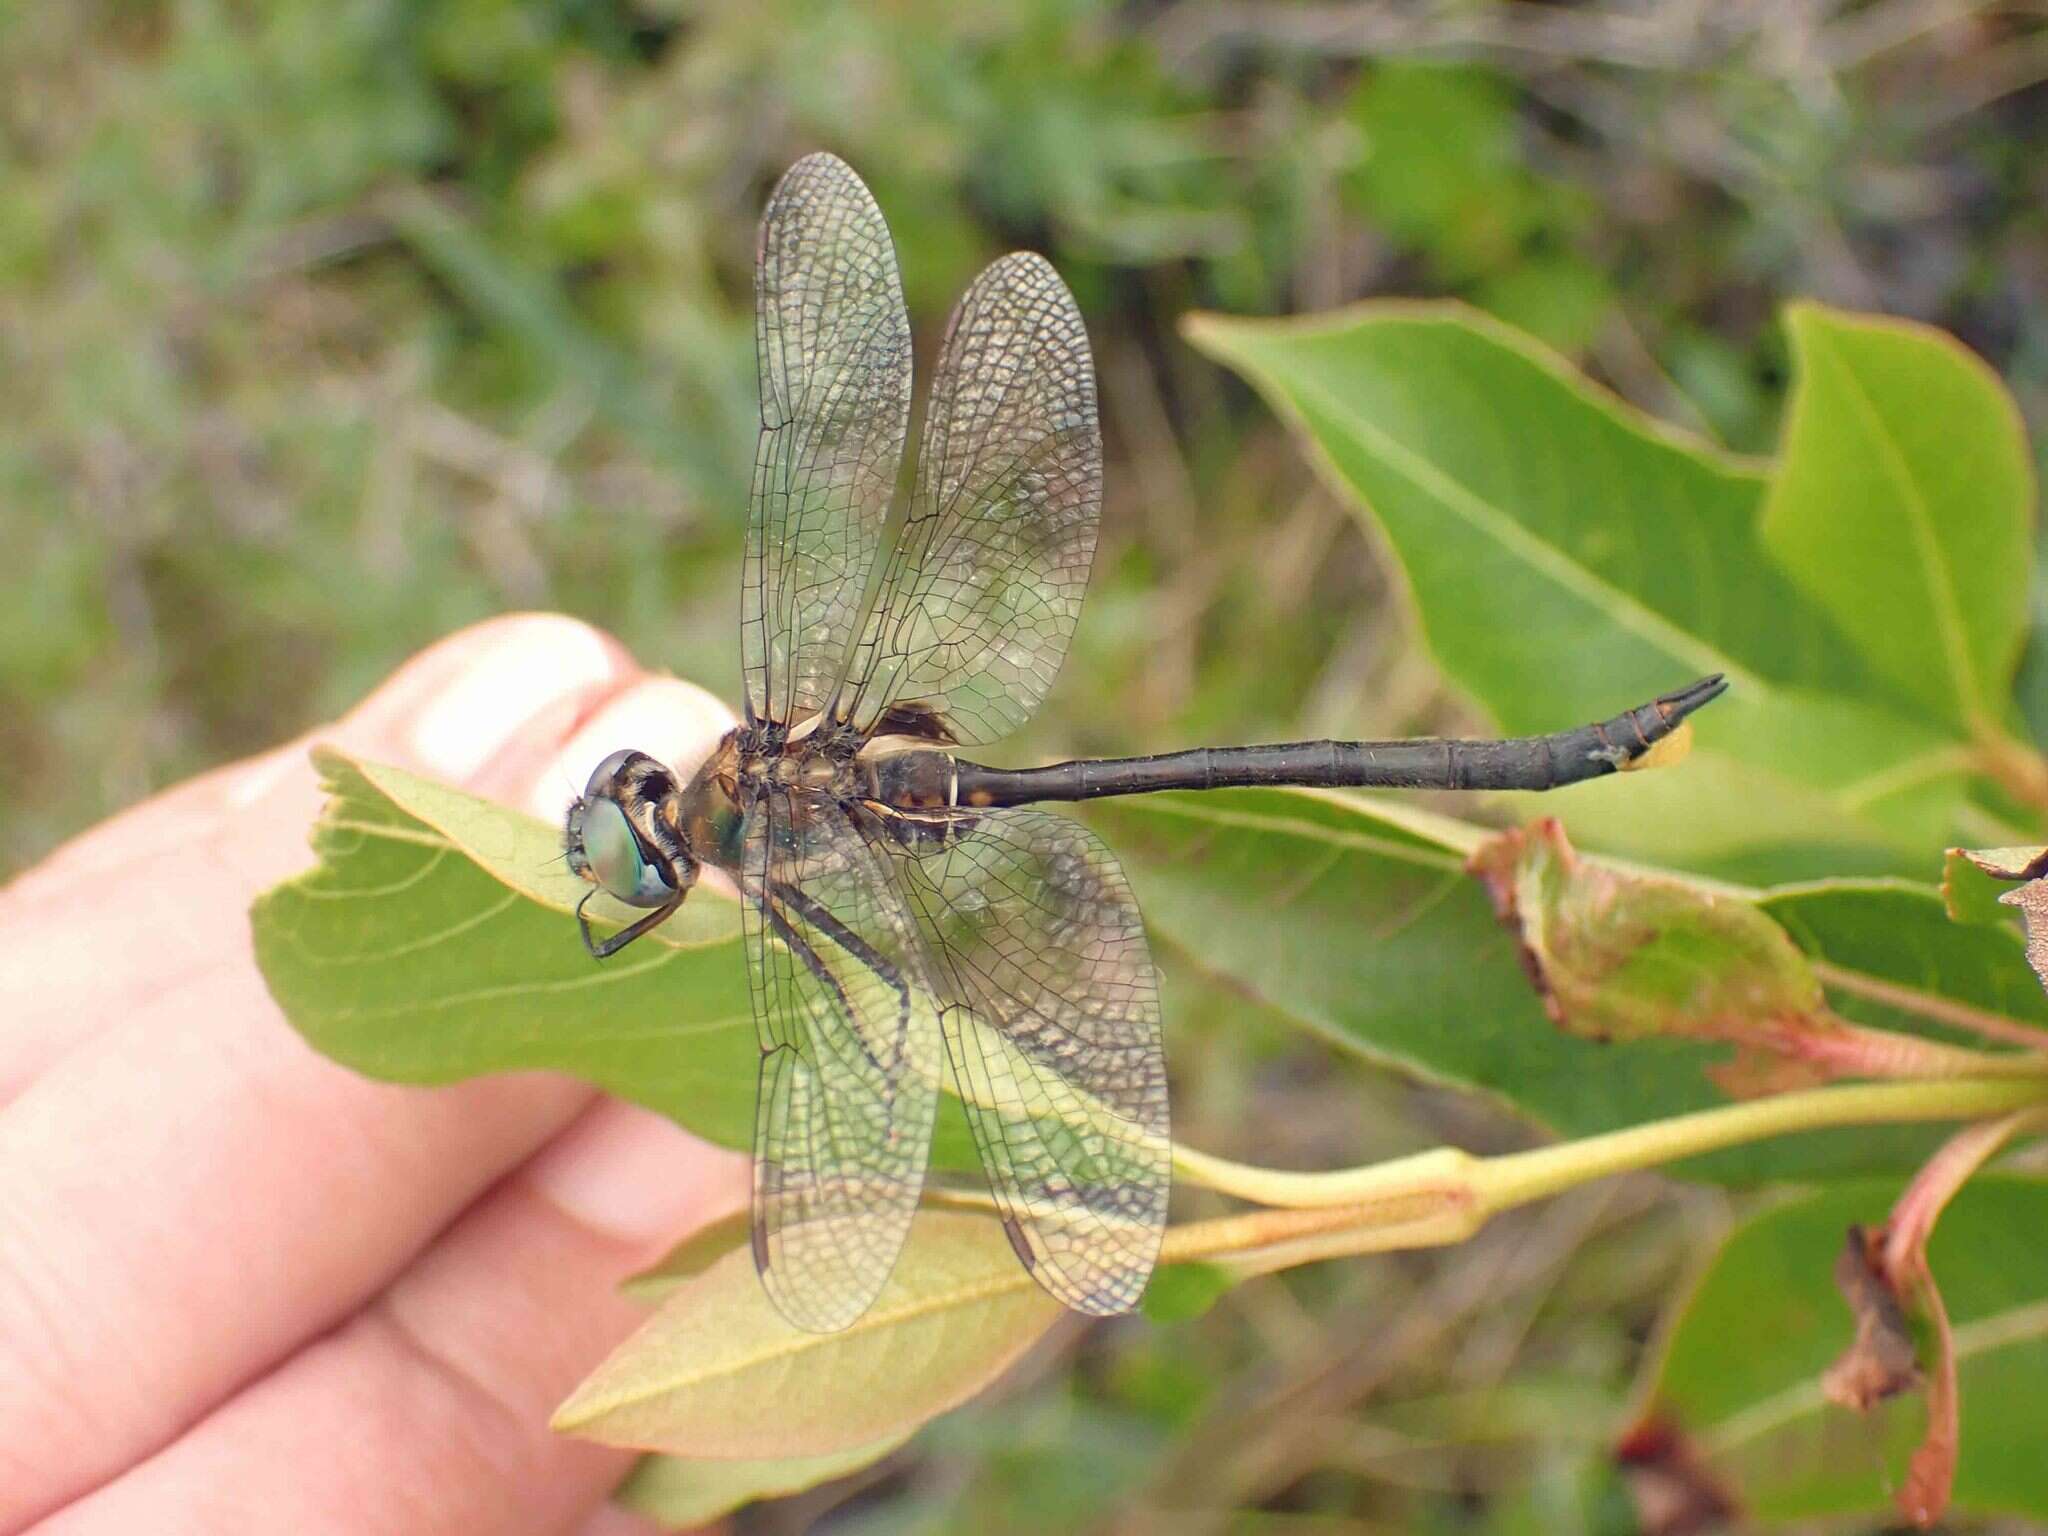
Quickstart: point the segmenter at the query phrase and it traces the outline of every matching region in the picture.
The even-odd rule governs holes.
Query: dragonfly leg
[[[760,908],[773,932],[797,957],[821,984],[832,993],[844,1018],[854,1025],[852,1032],[862,1051],[876,1071],[886,1076],[887,1070],[869,1047],[857,1026],[858,1016],[838,979],[812,946],[771,902],[762,902]],[[789,1043],[785,1042],[774,1049],[790,1049]]]
[[[901,1061],[910,1028],[911,994],[899,968],[843,923],[828,908],[791,883],[776,881],[773,886],[775,901],[786,905],[891,988],[899,998],[896,1038],[893,1043],[894,1057]],[[833,988],[848,1019],[856,1020],[861,1016],[849,1007],[842,989],[808,943],[800,938],[772,902],[762,904],[779,932],[815,972]],[[878,1071],[887,1071],[862,1038],[862,1048]]]
[[[598,892],[594,887],[577,903],[576,916],[586,948],[593,958],[601,960],[611,956],[670,916],[681,904],[683,893],[679,891],[673,899],[638,919],[617,933],[602,941],[594,940],[583,909]]]

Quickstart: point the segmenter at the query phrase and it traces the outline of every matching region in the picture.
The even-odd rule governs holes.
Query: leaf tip
[[[552,1432],[588,1439],[600,1438],[589,1433],[590,1427],[603,1417],[605,1406],[603,1401],[589,1389],[604,1369],[601,1365],[597,1372],[584,1378],[550,1414],[548,1426]]]

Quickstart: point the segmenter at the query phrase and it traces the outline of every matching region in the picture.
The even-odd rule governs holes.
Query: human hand
[[[615,1284],[692,1229],[744,1203],[745,1161],[573,1080],[523,1073],[430,1090],[372,1083],[314,1054],[284,1022],[254,964],[246,909],[255,894],[310,863],[307,835],[321,799],[306,747],[321,739],[550,816],[611,748],[633,744],[687,765],[732,724],[726,708],[691,684],[645,677],[613,642],[570,619],[519,615],[466,630],[414,658],[334,728],[176,787],[90,830],[0,892],[0,1533],[95,1533],[632,1532],[643,1523],[603,1503],[631,1457],[549,1433],[549,1411],[641,1316]]]

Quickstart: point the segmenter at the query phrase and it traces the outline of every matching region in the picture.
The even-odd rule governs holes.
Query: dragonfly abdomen
[[[1080,760],[1023,770],[994,769],[932,753],[950,766],[952,804],[980,808],[1179,790],[1269,786],[1415,788],[1455,790],[1546,790],[1642,765],[1656,745],[1670,737],[1691,713],[1720,694],[1726,686],[1718,674],[1601,722],[1543,736],[1494,740],[1418,739],[1383,742],[1320,741],[1191,750],[1129,759]]]
[[[871,799],[892,810],[910,812],[944,810],[956,804],[957,775],[955,759],[950,753],[929,749],[910,749],[881,755],[855,765],[866,770],[867,790]]]

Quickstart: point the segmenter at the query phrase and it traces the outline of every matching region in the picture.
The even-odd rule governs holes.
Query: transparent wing
[[[747,949],[761,1051],[754,1150],[753,1251],[767,1293],[778,1310],[799,1328],[823,1333],[846,1327],[869,1307],[893,1268],[922,1189],[933,1126],[941,1050],[918,938],[885,863],[835,801],[777,788],[759,800],[746,821],[743,856]]]
[[[856,637],[862,602],[894,490],[906,435],[911,391],[911,341],[896,260],[885,221],[866,187],[844,161],[816,153],[796,163],[780,180],[762,217],[757,258],[757,334],[762,418],[743,572],[742,639],[749,716],[792,723],[822,706]]]
[[[949,739],[966,744],[995,740],[1020,726],[1047,693],[1064,658],[1085,594],[1095,552],[1101,500],[1101,450],[1094,377],[1085,328],[1072,296],[1047,260],[1033,253],[1014,253],[995,262],[973,282],[951,319],[936,368],[906,525],[891,555],[882,593],[855,666],[859,700],[849,713],[862,728],[872,727],[892,704],[944,726]]]
[[[1152,1274],[1164,1228],[1170,1182],[1169,1110],[1156,978],[1138,909],[1116,858],[1089,830],[1056,814],[1021,809],[994,811],[952,825],[945,839],[896,849],[895,866],[923,934],[954,1078],[1013,1245],[1036,1280],[1061,1303],[1085,1313],[1112,1314],[1134,1306]]]

